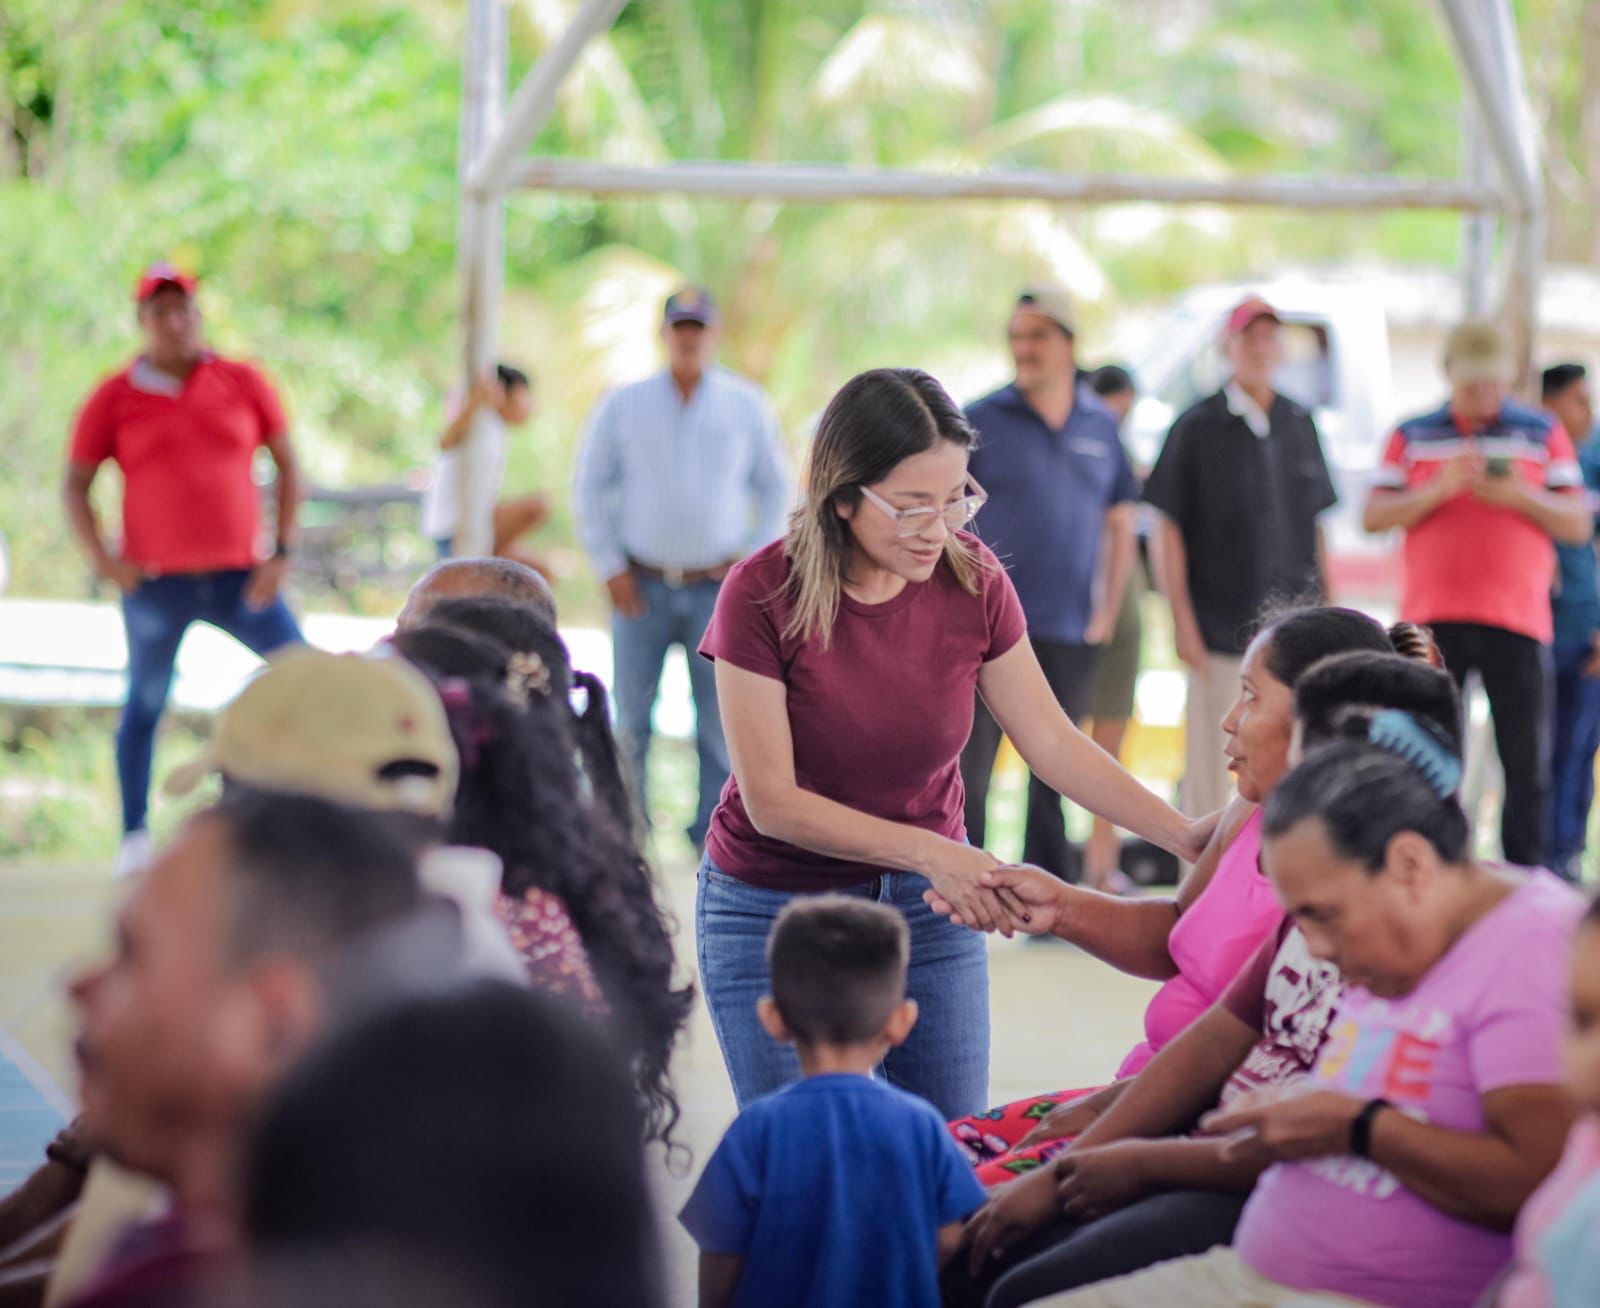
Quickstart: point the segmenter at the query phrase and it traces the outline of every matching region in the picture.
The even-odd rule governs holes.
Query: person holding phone
[[[1362,518],[1368,532],[1404,531],[1401,619],[1430,627],[1446,664],[1460,685],[1476,669],[1487,694],[1506,782],[1501,824],[1503,856],[1515,865],[1540,866],[1548,859],[1547,807],[1549,787],[1548,704],[1553,627],[1550,591],[1557,561],[1553,542],[1582,546],[1594,529],[1572,441],[1554,415],[1511,402],[1512,358],[1500,330],[1490,322],[1469,320],[1450,332],[1443,364],[1453,392],[1446,406],[1402,423],[1390,440]]]

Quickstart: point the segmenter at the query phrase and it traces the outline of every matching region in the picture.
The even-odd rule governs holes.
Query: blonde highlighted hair
[[[829,646],[854,545],[849,525],[837,508],[862,504],[861,487],[879,483],[905,458],[932,450],[943,440],[970,450],[978,436],[941,384],[928,373],[913,369],[876,369],[857,375],[836,394],[822,416],[807,460],[804,501],[792,514],[784,543],[791,570],[783,592],[793,607],[783,634]],[[983,564],[962,538],[951,532],[946,540],[943,560],[965,592],[979,594]]]

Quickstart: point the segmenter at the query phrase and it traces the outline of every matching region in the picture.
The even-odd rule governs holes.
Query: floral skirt
[[[976,1169],[977,1178],[987,1187],[997,1186],[1043,1165],[1071,1144],[1071,1136],[1023,1147],[1020,1142],[1057,1106],[1094,1093],[1102,1087],[1090,1087],[1031,1097],[950,1122],[949,1129]]]

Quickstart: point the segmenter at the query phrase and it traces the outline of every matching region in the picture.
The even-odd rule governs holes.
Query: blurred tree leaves
[[[425,463],[456,372],[455,161],[464,3],[439,0],[0,0],[0,528],[12,541],[17,589],[60,594],[82,586],[53,495],[66,432],[85,391],[136,347],[128,288],[142,263],[169,256],[204,276],[204,305],[216,345],[260,359],[283,386],[313,475],[336,484],[387,480]],[[1344,0],[636,0],[579,65],[536,151],[639,163],[674,158],[742,158],[952,168],[997,164],[1138,171],[1452,174],[1459,90],[1437,17],[1429,5]],[[849,372],[878,362],[928,362],[962,389],[993,377],[1008,289],[1027,277],[1054,275],[1082,296],[1090,326],[1120,298],[1165,293],[1186,282],[1265,272],[1278,260],[1454,256],[1455,224],[1448,215],[1305,219],[1255,212],[1065,210],[1046,205],[821,207],[665,199],[607,202],[544,194],[513,197],[508,217],[505,352],[535,370],[545,407],[511,462],[512,481],[563,489],[584,415],[600,390],[651,365],[658,298],[681,277],[709,281],[728,307],[728,361],[768,382],[794,437]],[[1520,0],[1531,82],[1551,143],[1558,255],[1593,254],[1600,127],[1591,89],[1600,71],[1600,8],[1577,0]],[[510,0],[513,80],[559,32],[574,0]]]

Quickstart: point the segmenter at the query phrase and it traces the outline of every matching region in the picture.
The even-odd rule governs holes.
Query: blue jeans
[[[1569,867],[1584,851],[1589,813],[1594,796],[1595,757],[1600,748],[1600,679],[1583,677],[1583,668],[1594,651],[1588,641],[1577,644],[1558,644],[1553,649],[1555,699],[1552,750],[1552,867],[1564,876],[1577,870]]]
[[[170,691],[178,647],[190,624],[203,620],[229,634],[259,655],[304,639],[294,618],[281,598],[259,611],[248,608],[242,598],[250,573],[242,569],[219,572],[169,575],[150,579],[122,598],[128,650],[128,697],[116,738],[116,760],[122,799],[124,832],[145,827],[154,737]]]
[[[673,644],[681,645],[686,653],[695,709],[698,768],[698,799],[696,815],[687,833],[697,848],[702,847],[712,814],[731,769],[717,702],[713,664],[696,653],[714,610],[721,583],[710,580],[680,587],[669,586],[666,581],[638,576],[638,586],[647,610],[638,618],[613,617],[614,687],[619,736],[630,764],[642,815],[648,825],[647,762],[652,729],[652,715],[665,658]]]
[[[950,923],[932,912],[921,899],[929,881],[915,873],[887,872],[869,883],[840,892],[890,905],[905,915],[911,933],[907,994],[919,1004],[919,1019],[906,1043],[887,1054],[880,1072],[890,1083],[931,1101],[947,1120],[970,1115],[986,1108],[990,1035],[987,945],[982,934]],[[758,1022],[756,1000],[771,992],[764,949],[773,921],[796,894],[754,887],[721,871],[707,857],[699,872],[696,914],[699,970],[709,1011],[741,1111],[754,1100],[800,1078],[799,1062],[793,1047],[773,1041]]]

